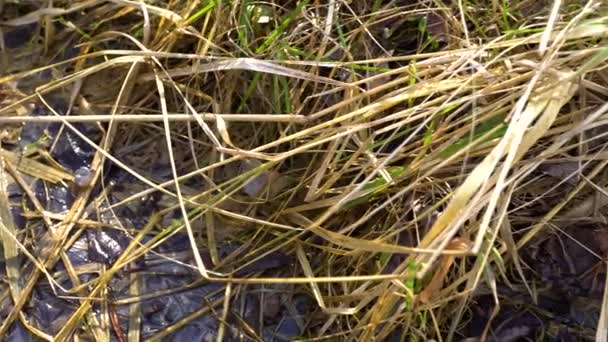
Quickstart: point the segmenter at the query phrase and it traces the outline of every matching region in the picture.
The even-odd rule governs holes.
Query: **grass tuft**
[[[538,246],[569,229],[566,220],[605,220],[606,125],[608,93],[608,8],[603,1],[554,1],[551,7],[531,1],[241,1],[56,1],[48,4],[0,2],[0,236],[3,247],[0,337],[20,330],[43,340],[146,341],[180,340],[194,326],[200,339],[287,340],[452,340],[499,335],[500,308],[509,308],[524,297],[539,317],[537,299],[547,293],[542,272],[533,266]],[[196,305],[154,326],[149,302],[173,308],[171,301],[192,294]],[[45,288],[51,297],[63,303],[55,325],[41,320],[35,309]],[[608,297],[604,290],[596,332],[578,327],[579,337],[605,340]],[[481,332],[473,333],[474,308],[484,295],[491,299]],[[553,179],[567,165],[575,165],[567,178]],[[535,337],[556,335],[548,328],[535,328]],[[104,236],[102,251],[93,251],[95,237]],[[584,269],[585,277],[599,267]]]

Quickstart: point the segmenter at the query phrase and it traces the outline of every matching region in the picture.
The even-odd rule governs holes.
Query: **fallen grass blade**
[[[573,236],[564,227],[576,222],[578,234],[588,234],[601,248],[576,244],[600,259],[606,251],[600,227],[605,209],[606,132],[608,89],[606,35],[608,31],[605,2],[597,0],[575,3],[556,1],[546,9],[527,2],[436,2],[431,6],[393,1],[197,1],[82,0],[45,3],[0,2],[3,26],[0,46],[0,139],[2,144],[0,182],[15,182],[0,195],[0,235],[6,248],[6,282],[0,285],[1,336],[9,336],[18,328],[43,340],[147,340],[158,341],[175,338],[203,320],[221,326],[203,339],[271,339],[291,325],[295,333],[284,340],[453,340],[457,338],[501,338],[499,329],[554,339],[555,316],[541,304],[544,295],[573,282],[584,289],[595,268],[575,277],[560,273],[564,281],[547,283],[545,254],[560,262],[553,248],[543,248],[558,235]],[[77,187],[54,147],[20,155],[15,148],[38,122],[75,133],[82,148],[95,153],[80,161],[93,170],[91,186]],[[85,254],[93,235],[103,231],[125,233],[118,255],[100,264],[74,261],[74,249]],[[61,316],[59,332],[35,317],[40,291],[49,284],[72,311]],[[53,212],[29,178],[75,194],[75,202],[64,215]],[[534,311],[535,325],[497,322],[499,311]],[[597,331],[576,329],[577,339],[606,339],[606,299]],[[157,327],[148,305],[153,301],[173,318]],[[194,295],[201,300],[185,312],[173,308],[173,303]],[[76,122],[99,128],[102,139],[85,134]],[[475,321],[489,322],[476,336],[469,336]],[[171,286],[153,289],[156,277],[165,277]],[[554,170],[562,167],[578,177],[561,177]],[[514,298],[525,298],[525,308],[513,306]],[[583,265],[566,256],[568,267]],[[27,230],[13,227],[25,219]],[[38,240],[52,241],[40,250]],[[214,292],[200,295],[209,284]]]
[[[601,308],[601,314],[598,323],[596,334],[596,341],[600,342],[604,342],[608,341],[608,278],[607,278],[605,283],[602,303]],[[608,272],[607,272],[605,277],[608,277]]]
[[[10,204],[8,198],[7,190],[9,182],[9,175],[4,169],[6,161],[0,156],[0,189],[0,225],[2,226],[0,230],[0,237],[2,244],[6,269],[11,296],[16,303],[22,294],[22,275],[21,268],[20,249],[17,243],[18,235],[17,229],[13,220],[12,214],[10,211]]]
[[[53,183],[58,183],[62,181],[72,181],[74,177],[70,173],[46,165],[27,157],[21,157],[15,152],[4,150],[0,150],[0,157],[5,159],[12,164],[16,166],[18,170],[33,177],[34,177]]]

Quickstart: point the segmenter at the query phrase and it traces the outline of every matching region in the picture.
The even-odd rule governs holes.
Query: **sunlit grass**
[[[0,327],[2,337],[17,319],[32,333],[46,340],[67,341],[73,339],[109,340],[117,327],[92,309],[103,297],[108,318],[113,305],[129,305],[125,336],[130,341],[143,340],[138,316],[142,299],[168,293],[143,293],[138,272],[130,273],[129,297],[108,298],[113,279],[174,236],[187,234],[190,246],[186,263],[200,278],[185,288],[194,288],[207,282],[228,284],[222,297],[177,322],[145,337],[149,341],[160,341],[202,315],[214,315],[221,320],[224,338],[233,328],[256,340],[261,332],[226,324],[226,317],[252,284],[290,284],[292,291],[309,295],[322,322],[307,321],[301,337],[368,341],[384,339],[392,333],[414,340],[456,338],[465,323],[468,305],[476,289],[492,292],[510,270],[523,274],[518,251],[543,233],[549,221],[576,207],[572,200],[591,187],[583,180],[558,202],[546,200],[548,211],[534,215],[522,234],[512,232],[511,216],[531,216],[524,206],[531,203],[526,185],[541,163],[565,157],[598,162],[584,172],[586,179],[601,177],[606,156],[598,153],[607,143],[598,137],[600,148],[581,138],[606,121],[608,16],[602,1],[590,1],[582,8],[564,1],[558,9],[536,8],[528,1],[449,2],[434,1],[400,7],[389,1],[261,1],[180,1],[134,2],[54,1],[55,11],[6,4],[13,23],[44,22],[38,43],[16,52],[4,48],[2,58],[12,63],[11,73],[0,76],[0,127],[18,131],[20,122],[59,122],[65,130],[78,131],[76,123],[98,123],[104,133],[101,141],[88,141],[95,149],[92,186],[77,193],[69,212],[58,218],[36,207],[30,220],[42,218],[53,238],[45,253],[36,254],[32,274],[20,274],[16,264],[6,262],[8,279],[1,292],[13,301],[11,311]],[[130,244],[112,265],[92,265],[96,276],[83,284],[65,252],[81,233],[93,228],[90,203],[105,203],[94,209],[102,213],[123,207],[155,192],[162,195],[163,206],[141,227],[113,227],[130,233]],[[54,337],[27,322],[25,310],[36,283],[47,281],[59,261],[66,267],[60,276],[72,280],[76,309]],[[23,157],[10,150],[0,150],[5,169],[52,183],[69,184],[74,176],[37,149]],[[5,260],[25,255],[37,242],[20,238],[10,216],[5,188],[14,177],[0,172],[0,218]],[[101,183],[109,160],[145,185],[113,203],[92,187]],[[294,258],[292,266],[267,273],[238,273],[276,250]],[[31,106],[53,96],[65,99],[72,111],[70,115],[33,116]],[[146,163],[162,149],[171,172],[158,178]],[[66,61],[49,57],[60,55],[61,41],[72,41],[79,54]],[[52,77],[20,91],[19,82],[39,75],[48,70]],[[220,251],[226,241],[245,247],[224,255]],[[162,216],[177,210],[181,216],[168,222]],[[10,144],[8,129],[4,130],[2,144]],[[200,256],[208,250],[210,262]],[[180,264],[174,256],[161,256]]]

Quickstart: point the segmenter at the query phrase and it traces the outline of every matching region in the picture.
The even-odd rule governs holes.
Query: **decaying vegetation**
[[[607,340],[608,302],[605,259],[608,248],[606,220],[608,85],[608,8],[604,1],[385,1],[381,0],[275,1],[102,1],[6,1],[1,1],[0,118],[0,233],[3,249],[0,295],[1,335],[8,340],[104,341],[261,340],[461,340],[465,338],[499,340],[567,338]]]

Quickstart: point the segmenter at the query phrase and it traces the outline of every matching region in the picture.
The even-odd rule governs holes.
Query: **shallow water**
[[[130,305],[113,305],[112,301],[120,302],[133,297],[128,286],[134,274],[142,281],[137,294],[147,297],[139,301],[142,338],[152,338],[166,329],[173,329],[162,341],[215,341],[223,312],[222,305],[210,308],[211,302],[223,301],[225,286],[219,283],[201,283],[199,274],[195,267],[189,240],[183,231],[169,237],[150,252],[114,275],[107,288],[111,298],[109,305],[115,311],[118,325],[111,329],[111,341],[120,341],[117,335],[128,331]],[[95,279],[101,266],[110,267],[123,253],[136,233],[148,224],[153,214],[176,202],[157,192],[140,197],[124,205],[114,206],[131,195],[150,187],[111,162],[106,162],[100,179],[96,184],[83,218],[98,222],[101,226],[76,226],[83,229],[74,243],[66,250],[66,255],[78,275],[78,281],[84,283]],[[231,299],[230,311],[227,315],[225,338],[234,339],[254,334],[265,341],[288,341],[300,335],[313,302],[307,295],[293,293],[289,286],[266,286],[262,292],[260,286],[240,286],[237,295]],[[88,187],[93,173],[90,167],[95,150],[70,129],[59,124],[28,123],[23,126],[18,144],[14,147],[14,151],[23,151],[32,146],[50,151],[51,156],[66,170],[74,175],[74,181],[54,184],[24,176],[45,211],[61,215],[69,211],[80,191]],[[219,241],[218,246],[218,258],[229,262],[218,271],[238,277],[272,274],[291,267],[295,261],[283,253],[275,252],[265,255],[265,251],[253,251],[239,243]],[[57,297],[62,294],[71,297],[74,293],[55,293],[44,279],[35,289],[25,311],[36,327],[49,334],[56,334],[70,315],[79,304],[78,300]],[[35,245],[35,254],[43,257],[47,254],[52,238],[45,224],[38,218],[27,219],[23,214],[36,210],[21,188],[12,182],[9,189],[12,216],[21,231],[33,230],[39,238]],[[160,182],[171,179],[170,166],[153,160],[148,171]],[[244,194],[253,197],[257,196],[269,180],[266,175],[255,179],[245,185]],[[33,338],[19,323],[15,323],[8,337],[10,341],[26,341]],[[92,125],[74,125],[92,141],[100,142],[100,130]],[[161,226],[166,227],[181,219],[181,210],[177,208],[168,212],[161,220]],[[65,265],[60,261],[52,271],[62,276],[61,285],[68,289],[74,287],[67,277]],[[99,303],[94,303],[92,312],[98,321],[102,321],[106,312]],[[64,101],[52,99],[53,109],[63,114],[67,109]],[[209,252],[201,248],[200,252],[206,265],[213,266]],[[37,106],[32,115],[53,115],[43,107]],[[246,254],[249,261],[259,256],[256,261],[242,267],[239,259]],[[0,310],[0,318],[5,317],[10,310],[8,301]],[[141,243],[149,242],[158,232],[145,235]],[[253,165],[243,164],[240,173],[251,169]],[[23,268],[30,269],[23,275],[31,273],[32,265]],[[208,311],[192,318],[200,310]],[[194,189],[200,186],[194,182],[190,187]],[[74,228],[72,235],[80,231]],[[181,328],[172,328],[178,323]]]

